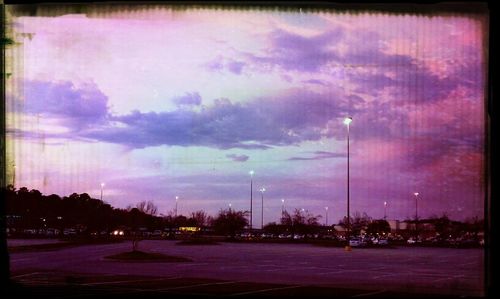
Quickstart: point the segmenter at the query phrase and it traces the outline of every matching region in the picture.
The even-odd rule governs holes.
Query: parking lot
[[[398,292],[435,295],[480,296],[484,294],[484,254],[482,249],[427,248],[423,247],[375,248],[357,248],[347,253],[343,248],[329,247],[320,247],[309,244],[220,243],[219,245],[176,245],[177,241],[155,240],[143,240],[139,245],[140,250],[190,258],[193,262],[169,263],[150,262],[146,263],[109,261],[103,257],[110,255],[131,250],[131,243],[127,242],[115,244],[93,245],[65,248],[53,251],[11,253],[11,273],[14,280],[27,285],[47,285],[68,284],[68,277],[79,277],[82,285],[89,284],[89,277],[98,277],[105,278],[100,285],[110,284],[116,287],[121,285],[115,281],[128,281],[132,277],[140,275],[138,287],[156,280],[157,290],[180,287],[186,282],[199,280],[205,282],[190,284],[192,288],[200,283],[205,287],[210,285],[219,291],[234,289],[234,294],[241,292],[242,288],[234,288],[234,284],[257,284],[263,287],[250,287],[250,293],[276,289],[298,292],[305,287],[348,289],[357,290],[357,294],[382,294],[390,292]],[[130,283],[123,283],[123,288],[130,287]]]

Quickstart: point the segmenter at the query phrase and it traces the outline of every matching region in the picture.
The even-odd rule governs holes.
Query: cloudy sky
[[[456,219],[483,215],[484,197],[484,100],[485,68],[483,27],[480,20],[465,16],[426,16],[371,14],[348,14],[246,10],[189,9],[185,11],[157,9],[151,10],[51,17],[16,17],[13,24],[16,45],[11,48],[10,65],[14,71],[8,80],[7,108],[9,177],[19,187],[37,188],[45,194],[68,195],[76,191],[100,198],[100,184],[104,181],[103,200],[120,208],[145,200],[152,200],[163,214],[171,213],[177,195],[179,213],[184,214],[201,209],[213,214],[231,204],[234,209],[250,210],[250,170],[254,170],[254,222],[260,226],[261,196],[259,189],[264,186],[264,222],[279,220],[283,198],[287,210],[298,208],[325,216],[326,205],[330,223],[338,221],[346,212],[347,127],[342,122],[345,116],[353,116],[350,131],[351,212],[364,212],[375,218],[383,218],[385,200],[389,219],[413,218],[415,214],[415,192],[419,192],[418,217],[447,214]]]

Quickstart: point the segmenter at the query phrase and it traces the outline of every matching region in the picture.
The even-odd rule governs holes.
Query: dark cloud
[[[216,58],[204,65],[205,68],[210,71],[220,72],[224,71],[228,71],[234,74],[240,75],[243,71],[247,64],[246,62],[235,60],[231,58],[225,58],[221,56],[217,56]]]
[[[244,162],[248,160],[250,156],[244,155],[229,154],[225,156],[227,157],[233,160],[233,161],[240,162]]]
[[[235,148],[254,149],[264,149],[275,146],[298,144],[303,141],[310,140],[318,140],[325,136],[335,136],[336,132],[332,131],[328,133],[323,132],[328,122],[344,115],[346,98],[339,97],[334,99],[320,94],[302,91],[292,91],[279,97],[269,98],[261,98],[244,104],[234,103],[227,99],[217,99],[212,106],[205,106],[199,111],[180,109],[168,112],[154,112],[144,113],[135,111],[127,115],[117,116],[109,116],[110,120],[122,124],[118,126],[104,126],[90,131],[82,132],[85,137],[103,141],[123,144],[136,148],[160,145],[168,145],[189,146],[193,145],[213,147],[223,149]]]
[[[315,79],[311,79],[302,81],[304,83],[314,84],[318,85],[327,86],[327,85],[324,81]]]
[[[196,92],[192,92],[194,93],[187,93],[183,96],[177,97],[173,99],[174,103],[175,103],[178,105],[196,105],[194,106],[200,105],[202,100],[200,95]]]
[[[313,152],[314,156],[310,157],[292,157],[287,160],[294,161],[315,160],[320,160],[334,158],[346,157],[346,153],[339,153],[323,151],[317,151]]]
[[[242,70],[245,65],[245,63],[237,61],[232,61],[227,64],[227,67],[229,71],[235,74],[241,74]]]
[[[39,115],[45,117],[58,118],[67,126],[76,130],[101,124],[105,122],[108,115],[108,97],[102,93],[94,83],[87,83],[79,86],[67,81],[55,82],[33,81],[25,81],[24,88],[24,99],[17,99],[14,109],[26,113]]]
[[[333,59],[338,58],[338,54],[331,47],[337,44],[341,39],[343,32],[339,29],[332,30],[312,37],[306,37],[280,29],[276,29],[267,37],[271,46],[264,55],[256,55],[252,53],[244,53],[244,56],[252,63],[260,64],[266,66],[271,69],[278,66],[285,70],[292,70],[310,72],[318,71],[318,69]]]

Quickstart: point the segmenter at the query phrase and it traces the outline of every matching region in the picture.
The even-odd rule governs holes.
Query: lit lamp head
[[[254,171],[252,170],[250,171],[249,172],[250,176],[253,177],[254,173]]]
[[[343,122],[345,125],[349,126],[349,125],[352,121],[352,117],[348,116],[350,117],[346,117]]]
[[[416,192],[413,194],[417,197],[419,194],[420,193]]]
[[[284,203],[286,201],[283,199],[281,199],[281,202]]]
[[[175,200],[178,201],[179,197],[180,196],[175,196]]]
[[[261,193],[262,191],[262,193],[266,191],[266,190],[263,186],[260,190]]]
[[[103,187],[105,186],[105,183],[102,183],[100,184],[102,188]]]
[[[327,207],[326,205],[325,210],[328,211],[328,206]]]

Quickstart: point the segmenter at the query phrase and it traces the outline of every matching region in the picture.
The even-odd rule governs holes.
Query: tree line
[[[219,211],[215,217],[210,216],[203,210],[196,211],[187,216],[181,215],[158,215],[158,209],[152,201],[143,201],[123,209],[115,208],[101,200],[93,198],[87,193],[78,194],[74,193],[68,196],[61,197],[55,194],[45,195],[35,189],[30,190],[24,186],[17,190],[9,185],[5,192],[5,211],[7,227],[15,230],[52,228],[57,229],[61,234],[65,228],[77,228],[82,233],[107,232],[122,227],[132,230],[145,229],[149,231],[162,230],[168,230],[173,231],[180,227],[198,227],[202,229],[210,229],[216,233],[233,237],[248,226],[248,211],[238,211],[231,208]],[[325,229],[334,232],[334,225],[326,227],[319,224],[320,215],[315,215],[303,210],[296,209],[291,213],[284,211],[279,223],[273,222],[264,226],[263,231],[270,234],[280,234],[285,233],[293,236],[297,234],[305,236],[312,234],[325,233]],[[484,221],[476,218],[464,222],[452,221],[445,214],[440,217],[435,216],[418,222],[432,223],[435,231],[441,235],[458,234],[465,232],[471,232],[476,233],[484,229]],[[365,213],[361,214],[357,212],[349,219],[350,231],[354,236],[363,232],[370,234],[387,233],[392,231],[387,220],[373,219]],[[347,217],[337,222],[341,227],[346,228]]]

